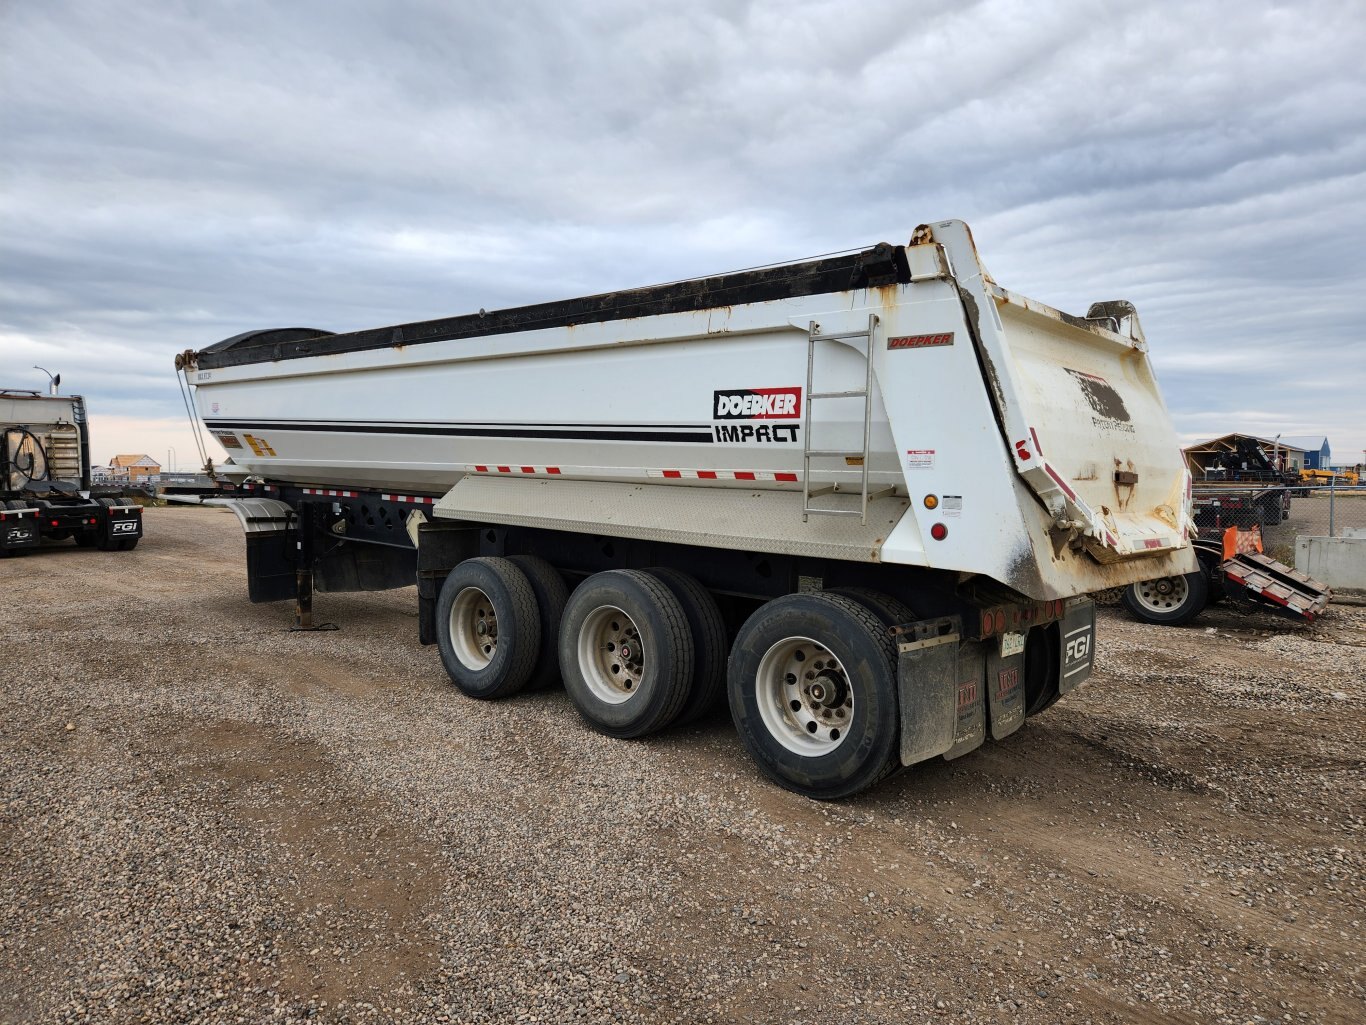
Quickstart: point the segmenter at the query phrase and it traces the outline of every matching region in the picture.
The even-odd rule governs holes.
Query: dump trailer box
[[[1154,377],[1136,311],[1125,301],[1096,302],[1084,316],[1067,315],[995,284],[961,221],[920,226],[908,244],[623,292],[343,334],[300,328],[253,331],[178,357],[205,424],[232,457],[226,473],[254,491],[228,498],[247,528],[253,596],[287,597],[292,573],[300,627],[311,623],[312,591],[418,583],[420,639],[437,643],[449,676],[465,694],[488,699],[561,678],[586,722],[611,736],[639,736],[696,716],[724,689],[743,742],[765,774],[811,797],[843,797],[882,779],[898,764],[960,755],[1013,731],[1086,679],[1094,663],[1094,590],[1193,571],[1189,476]]]

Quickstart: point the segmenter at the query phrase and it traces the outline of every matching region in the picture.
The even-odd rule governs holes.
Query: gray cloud
[[[469,5],[409,3],[8,4],[0,8],[0,371],[4,384],[40,379],[29,364],[58,365],[100,413],[177,417],[171,355],[252,327],[296,323],[340,330],[616,288],[907,237],[917,222],[957,215],[970,221],[989,267],[1003,284],[1070,311],[1116,295],[1137,301],[1178,427],[1191,436],[1235,429],[1328,434],[1340,456],[1366,445],[1357,289],[1366,269],[1366,81],[1360,74],[1366,13],[1340,3],[693,3],[681,8],[623,3]]]

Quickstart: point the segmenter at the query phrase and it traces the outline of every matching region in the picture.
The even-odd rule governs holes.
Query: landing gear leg
[[[314,625],[312,609],[314,546],[314,505],[307,502],[301,505],[299,512],[296,575],[296,600],[294,625],[289,628],[289,632],[313,632],[339,629],[336,624],[328,623]]]

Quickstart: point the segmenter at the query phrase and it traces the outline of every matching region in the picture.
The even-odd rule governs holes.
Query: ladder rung
[[[849,332],[837,333],[817,333],[811,336],[815,340],[841,340],[868,339],[870,336],[868,330]]]
[[[860,451],[820,450],[809,450],[804,454],[814,457],[831,457],[862,458],[864,454]]]
[[[843,391],[823,392],[813,392],[807,397],[811,399],[836,398],[859,397],[866,397],[868,393],[864,390],[847,390]]]
[[[811,514],[843,516],[858,516],[862,517],[864,514],[860,509],[830,509],[815,507],[808,507],[804,511]]]

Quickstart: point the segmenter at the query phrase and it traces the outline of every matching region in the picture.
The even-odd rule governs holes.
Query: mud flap
[[[1059,625],[1061,637],[1061,654],[1058,687],[1059,695],[1065,694],[1073,690],[1088,678],[1093,668],[1095,619],[1095,605],[1091,599],[1084,597],[1067,599],[1065,614]]]
[[[1000,740],[1014,732],[1021,726],[1025,718],[1024,654],[1023,645],[1008,655],[1002,655],[1003,639],[1016,635],[1007,634],[999,641],[987,644],[985,681],[990,717],[990,728],[993,739]]]
[[[954,743],[944,755],[945,760],[952,760],[975,750],[986,741],[986,700],[984,683],[987,645],[980,642],[969,642],[960,646],[958,653],[958,667]]]
[[[0,550],[11,551],[39,546],[41,540],[35,510],[27,509],[22,511],[16,510],[6,511],[0,525]]]
[[[937,756],[949,750],[954,744],[959,673],[957,655],[961,637],[961,622],[956,616],[912,623],[899,628],[897,669],[901,725],[901,763],[909,765]]]

